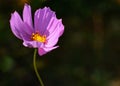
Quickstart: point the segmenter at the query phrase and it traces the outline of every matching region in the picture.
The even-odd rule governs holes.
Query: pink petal
[[[24,40],[23,45],[26,47],[33,48],[37,48],[42,46],[43,44],[39,42],[33,41],[28,41]]]
[[[45,46],[47,47],[51,47],[55,45],[57,44],[55,43],[57,43],[59,38],[63,33],[64,31],[64,27],[61,21],[62,20],[57,20],[55,19],[52,25],[49,29],[48,32],[49,30],[49,36],[47,38],[47,42]],[[56,21],[55,22],[55,20],[56,20]],[[57,22],[57,23],[56,24],[56,22]]]
[[[50,47],[38,48],[38,52],[40,56],[41,56],[49,52],[54,49],[58,48],[60,46],[56,46],[54,47]]]
[[[31,27],[33,28],[32,19],[31,13],[31,9],[30,5],[26,4],[25,5],[23,11],[23,21]]]
[[[46,30],[50,20],[51,20],[51,18],[55,16],[55,12],[51,11],[50,8],[44,7],[46,8],[40,9],[38,9],[35,13],[34,18],[34,22],[36,31],[39,31],[41,34],[42,36]]]
[[[31,41],[31,36],[34,31],[32,27],[31,27],[27,24],[24,23],[23,26],[24,27],[21,31],[21,33],[23,40],[30,41]]]
[[[11,29],[14,35],[18,38],[23,40],[27,40],[28,41],[32,39],[30,38],[33,31],[33,29],[31,29],[31,27],[24,23],[18,13],[15,11],[11,16],[10,23]]]
[[[20,16],[19,15],[16,11],[12,14],[11,15],[10,23],[11,29],[13,33],[17,38],[22,39],[20,32],[22,31],[20,30],[24,28],[20,27],[24,24],[23,23]]]

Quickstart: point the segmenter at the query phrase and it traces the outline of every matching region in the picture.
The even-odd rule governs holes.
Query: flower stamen
[[[46,35],[40,35],[37,31],[36,33],[32,33],[31,39],[34,41],[45,43],[46,41]]]

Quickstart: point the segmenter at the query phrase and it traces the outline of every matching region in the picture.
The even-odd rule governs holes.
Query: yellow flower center
[[[36,33],[32,33],[31,39],[35,41],[45,43],[46,41],[46,35],[42,35],[44,36],[40,35],[37,31]]]

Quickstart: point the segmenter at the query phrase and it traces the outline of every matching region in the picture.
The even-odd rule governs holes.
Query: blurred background
[[[56,12],[57,18],[62,18],[63,23],[65,26],[65,30],[64,34],[60,38],[58,44],[60,47],[45,55],[40,57],[41,56],[37,55],[37,67],[45,85],[46,86],[120,86],[120,0],[48,0],[44,1],[38,0],[0,0],[0,86],[39,86],[38,80],[33,69],[33,55],[34,49],[30,48],[27,48],[22,45],[22,41],[16,38],[11,31],[9,23],[10,18],[12,13],[16,10],[22,15],[22,11],[23,9],[24,3],[30,4],[32,8],[32,12],[34,15],[35,10],[44,6],[48,6]]]

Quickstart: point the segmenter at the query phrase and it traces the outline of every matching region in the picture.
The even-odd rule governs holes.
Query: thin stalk
[[[43,82],[38,72],[36,64],[36,57],[37,49],[35,49],[34,52],[33,58],[33,62],[34,70],[39,81],[41,85],[42,86],[44,86]]]

